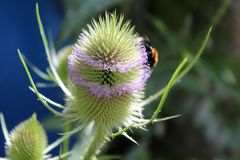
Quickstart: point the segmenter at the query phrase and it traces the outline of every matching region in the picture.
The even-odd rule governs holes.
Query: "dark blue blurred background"
[[[16,0],[1,0],[0,3],[0,47],[1,45],[0,58],[1,61],[0,66],[0,90],[1,88],[0,97],[1,97],[0,110],[4,114],[9,131],[20,122],[30,117],[34,111],[37,113],[40,120],[47,116],[48,112],[36,99],[36,97],[28,88],[29,83],[27,77],[17,54],[17,48],[21,49],[25,56],[42,69],[44,70],[47,66],[47,62],[37,24],[35,13],[35,5],[36,1],[32,0],[26,0],[22,1]],[[52,0],[50,1],[47,0],[43,1],[39,1],[40,12],[45,29],[47,33],[51,33],[54,37],[58,32],[62,14],[57,1]],[[48,90],[48,95],[61,100],[61,94],[57,89]],[[4,156],[4,139],[1,130],[0,135],[0,157]],[[35,75],[33,75],[35,81],[39,81],[39,78]],[[50,134],[49,141],[53,141],[53,136]]]

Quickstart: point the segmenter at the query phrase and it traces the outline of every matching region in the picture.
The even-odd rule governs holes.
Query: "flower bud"
[[[92,24],[87,26],[88,30],[83,30],[79,37],[78,42],[73,47],[72,53],[68,58],[68,73],[70,81],[69,88],[72,93],[74,98],[68,99],[67,103],[69,107],[65,115],[72,120],[81,123],[88,123],[93,122],[107,131],[111,131],[115,128],[119,128],[133,123],[142,117],[142,108],[138,106],[139,101],[143,98],[143,92],[146,80],[150,77],[150,67],[147,62],[148,56],[144,46],[140,43],[138,34],[134,32],[134,27],[130,26],[130,22],[123,23],[123,16],[117,17],[115,13],[111,14],[106,13],[104,17],[100,17],[98,21],[93,20]]]
[[[31,118],[23,122],[13,129],[13,130],[10,134],[9,138],[10,138],[9,144],[7,144],[6,149],[7,155],[10,160],[41,160],[43,159],[44,149],[45,149],[47,145],[47,141],[44,129],[42,127],[39,122],[38,123],[35,113]]]

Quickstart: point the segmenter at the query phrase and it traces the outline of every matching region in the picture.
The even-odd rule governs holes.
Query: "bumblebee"
[[[148,58],[147,62],[147,66],[148,64],[152,70],[156,65],[158,61],[158,53],[157,49],[152,47],[150,42],[148,38],[145,36],[141,36],[137,39],[139,39],[139,43],[140,43],[144,46],[145,50],[147,53]]]

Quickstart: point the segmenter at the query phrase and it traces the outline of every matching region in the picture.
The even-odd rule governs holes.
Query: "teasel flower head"
[[[9,136],[9,142],[7,142],[6,147],[6,152],[9,160],[40,160],[44,159],[44,151],[47,146],[47,140],[46,135],[44,130],[40,124],[37,120],[35,113],[31,118],[21,123],[13,129]]]
[[[91,25],[87,25],[87,30],[83,30],[79,37],[78,42],[73,46],[73,50],[71,54],[68,58],[68,72],[70,83],[69,88],[74,97],[67,100],[68,108],[65,114],[67,118],[80,123],[87,124],[94,122],[94,124],[103,128],[108,132],[112,132],[113,129],[117,129],[138,122],[142,117],[142,108],[138,105],[144,95],[144,87],[146,82],[150,75],[150,67],[148,64],[148,56],[145,48],[142,43],[139,43],[139,35],[134,31],[134,27],[130,26],[130,21],[124,22],[124,16],[117,17],[115,13],[111,14],[106,12],[104,16],[92,21]]]

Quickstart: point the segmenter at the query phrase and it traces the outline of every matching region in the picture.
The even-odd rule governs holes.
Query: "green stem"
[[[62,154],[64,154],[68,152],[69,150],[69,138],[66,138],[63,142],[63,147]],[[64,126],[64,133],[66,133],[70,131],[71,127],[69,123],[65,123]],[[67,160],[67,158],[63,158],[63,160]]]
[[[96,127],[94,133],[93,131],[93,136],[89,146],[82,159],[80,160],[93,160],[100,152],[100,150],[104,144],[106,136],[106,134],[105,130],[101,129],[104,127]]]

